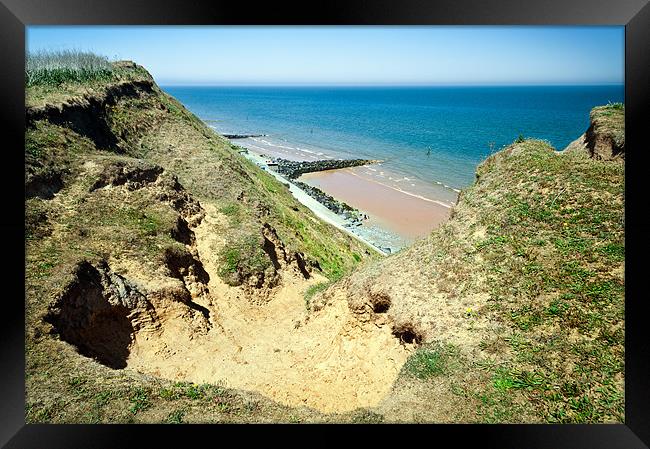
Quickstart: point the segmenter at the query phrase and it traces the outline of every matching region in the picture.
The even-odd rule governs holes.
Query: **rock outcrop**
[[[264,137],[267,135],[263,134],[222,134],[222,136],[228,139],[240,139],[256,137]]]
[[[587,151],[592,158],[600,160],[624,160],[625,156],[624,108],[624,106],[619,104],[612,104],[593,108],[590,114],[590,125],[586,132],[577,139],[568,145],[564,150],[578,150]]]

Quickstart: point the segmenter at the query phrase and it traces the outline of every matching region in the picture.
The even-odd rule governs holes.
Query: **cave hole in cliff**
[[[392,303],[390,298],[387,294],[383,293],[376,293],[371,296],[371,303],[373,312],[378,313],[386,313],[389,309]]]
[[[397,325],[393,327],[393,335],[397,338],[403,343],[414,344],[420,344],[422,341],[422,336],[415,328],[411,323]]]
[[[193,231],[189,228],[188,222],[179,215],[174,227],[171,231],[171,237],[178,242],[183,243],[189,245],[193,245],[195,241],[195,235]]]
[[[89,188],[91,192],[106,186],[119,186],[126,185],[131,190],[136,190],[156,181],[163,171],[162,167],[156,165],[152,165],[138,164],[140,165],[128,164],[121,161],[117,161],[106,166],[94,184]]]
[[[304,254],[296,252],[294,256],[299,270],[305,279],[309,279],[311,276],[308,271],[306,262],[304,258]]]
[[[193,256],[189,251],[183,248],[169,247],[165,249],[163,258],[165,265],[173,277],[182,281],[192,271],[197,280],[202,283],[207,284],[210,279],[209,275],[204,268],[202,263]]]
[[[25,192],[26,198],[32,198],[36,197],[47,200],[55,198],[53,196],[64,187],[63,174],[62,170],[53,169],[49,169],[32,177],[25,183]]]
[[[264,236],[264,243],[262,249],[268,256],[275,270],[279,270],[281,268],[281,264],[279,262],[276,250],[275,244],[266,236]]]
[[[104,107],[98,99],[90,99],[89,104],[84,106],[80,105],[71,106],[50,115],[49,121],[58,125],[68,127],[80,135],[88,138],[94,143],[97,148],[120,153],[124,151],[119,148],[118,139],[111,128],[107,120]]]
[[[134,335],[134,329],[129,316],[129,310],[122,305],[111,304],[106,296],[102,285],[100,272],[88,262],[84,262],[77,267],[74,280],[69,284],[44,319],[53,325],[53,331],[59,335],[61,339],[75,346],[80,354],[92,358],[113,369],[120,369],[125,367]]]

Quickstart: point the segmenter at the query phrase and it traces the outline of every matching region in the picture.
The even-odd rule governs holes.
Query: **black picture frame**
[[[5,212],[0,214],[0,227],[5,244],[11,243],[12,251],[5,252],[4,279],[13,289],[2,289],[0,340],[0,445],[9,448],[144,447],[154,445],[167,447],[181,440],[186,444],[201,444],[199,438],[206,437],[210,445],[225,441],[225,435],[245,443],[253,436],[270,437],[269,431],[288,430],[281,443],[307,444],[343,441],[337,430],[362,437],[365,444],[385,438],[387,430],[411,444],[443,445],[446,440],[454,444],[506,448],[647,448],[650,443],[650,340],[645,332],[646,310],[644,263],[649,250],[644,199],[648,153],[645,149],[643,118],[647,117],[650,58],[650,7],[647,0],[557,0],[525,3],[514,0],[490,1],[473,0],[428,2],[419,0],[375,1],[361,0],[293,5],[270,2],[254,5],[242,1],[124,0],[0,0],[0,90],[2,122],[5,126],[2,140],[4,169],[1,178]],[[477,425],[363,426],[257,426],[249,429],[240,426],[90,425],[25,425],[24,295],[24,198],[19,193],[24,187],[24,80],[25,26],[54,25],[201,25],[271,25],[625,25],[626,181],[625,227],[626,245],[626,334],[625,423],[608,425]],[[305,430],[315,435],[299,438]]]

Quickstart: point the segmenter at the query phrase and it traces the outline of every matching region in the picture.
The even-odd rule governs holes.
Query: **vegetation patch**
[[[78,263],[85,260],[94,267],[107,260],[116,279],[126,272],[138,279],[137,286],[171,276],[160,267],[170,249],[193,244],[192,238],[180,239],[178,235],[192,230],[198,220],[185,216],[189,209],[183,191],[227,216],[231,225],[217,228],[226,243],[218,261],[223,276],[235,283],[273,275],[271,261],[264,251],[261,230],[267,222],[277,233],[288,254],[301,253],[309,264],[332,278],[341,276],[359,264],[375,257],[364,245],[324,223],[294,199],[286,187],[234,152],[227,141],[212,131],[182,105],[159,89],[145,69],[130,62],[103,63],[100,56],[95,67],[78,55],[59,55],[60,67],[30,65],[26,74],[26,104],[32,121],[25,133],[26,185],[33,181],[33,195],[26,200],[26,333],[26,418],[28,422],[84,423],[109,422],[277,422],[322,420],[324,416],[311,410],[287,408],[264,398],[215,385],[174,384],[152,376],[145,376],[123,369],[122,361],[112,367],[92,361],[78,350],[82,337],[70,343],[56,336],[55,324],[44,320],[52,298],[57,298],[70,282]],[[83,118],[87,105],[92,111],[93,125],[112,138],[113,145],[107,145],[64,120],[55,125],[47,111],[59,110],[72,103]],[[157,167],[164,172],[153,182],[125,171],[126,180],[96,183],[107,166]],[[201,277],[198,264],[190,274]],[[166,172],[178,177],[167,183]]]
[[[321,282],[311,286],[305,291],[304,296],[305,301],[307,309],[311,308],[310,307],[310,303],[312,299],[316,294],[325,290],[331,285],[331,282]]]
[[[489,232],[481,248],[483,257],[491,263],[490,270],[486,272],[494,301],[490,306],[492,318],[508,324],[517,332],[497,337],[513,351],[513,359],[492,373],[492,385],[482,391],[490,397],[490,389],[502,394],[517,392],[524,397],[529,405],[534,407],[545,422],[605,422],[622,420],[622,405],[624,290],[622,264],[624,257],[623,203],[624,175],[621,164],[596,161],[581,153],[555,154],[549,146],[541,141],[528,140],[494,156],[479,167],[481,183],[472,189],[492,194],[495,200],[489,212],[481,215],[481,223]],[[515,188],[506,190],[500,187],[505,180]],[[503,202],[495,193],[506,196]]]
[[[26,64],[26,83],[27,87],[38,85],[59,86],[65,83],[83,83],[96,80],[107,81],[113,79],[114,71],[108,58],[89,52],[70,50],[62,50],[60,51],[42,51],[28,54]]]
[[[236,286],[240,285],[252,276],[261,276],[268,268],[272,267],[271,261],[263,249],[263,244],[261,236],[255,235],[245,235],[239,241],[233,242],[223,248],[219,254],[219,260],[221,265],[218,273],[224,282],[232,286]]]
[[[443,346],[430,344],[419,348],[409,357],[403,368],[403,370],[406,374],[423,380],[442,375],[448,372],[453,365],[454,358],[458,356],[457,349],[450,345]]]

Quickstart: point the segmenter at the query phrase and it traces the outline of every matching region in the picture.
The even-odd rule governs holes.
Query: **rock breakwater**
[[[310,161],[294,161],[278,158],[274,160],[278,166],[277,172],[291,180],[295,179],[306,173],[346,168],[371,164],[382,162],[377,160],[355,159],[337,159]]]
[[[230,139],[241,139],[259,137],[265,137],[268,135],[264,134],[222,134],[225,138]]]

